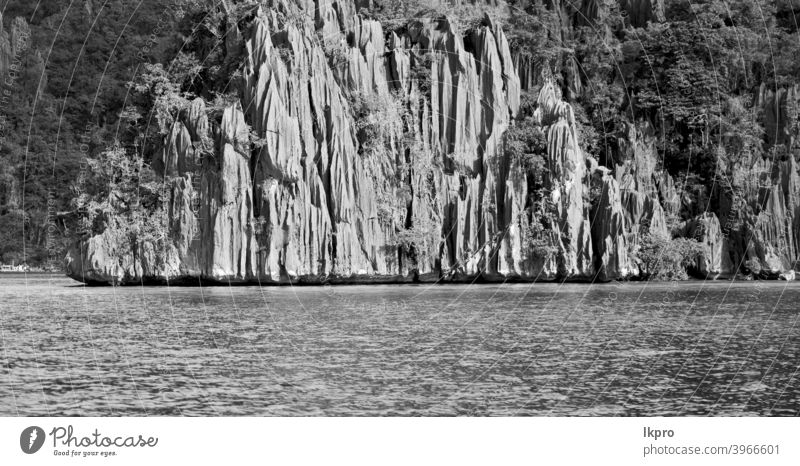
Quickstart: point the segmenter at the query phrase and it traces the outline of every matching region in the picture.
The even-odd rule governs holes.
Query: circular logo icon
[[[23,430],[20,436],[20,446],[23,452],[27,454],[32,454],[38,452],[43,445],[45,440],[45,433],[43,429],[37,426],[32,426]]]

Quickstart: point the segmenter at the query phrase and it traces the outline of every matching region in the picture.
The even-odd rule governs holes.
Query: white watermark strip
[[[19,465],[80,464],[136,465],[153,464],[394,465],[501,465],[568,464],[661,465],[679,464],[716,465],[800,465],[800,418],[535,418],[0,418],[0,463]]]

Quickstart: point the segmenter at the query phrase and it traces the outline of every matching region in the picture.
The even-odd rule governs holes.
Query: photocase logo
[[[27,454],[32,454],[38,452],[43,445],[45,440],[45,433],[43,429],[37,426],[32,426],[23,430],[20,436],[20,446],[23,452]]]
[[[35,426],[30,426],[22,431],[20,438],[20,448],[27,454],[32,454],[37,452],[43,446],[45,439],[45,432],[41,427]]]

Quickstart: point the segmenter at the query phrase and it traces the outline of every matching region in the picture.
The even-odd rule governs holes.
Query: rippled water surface
[[[555,415],[797,415],[800,404],[800,325],[800,282],[694,282],[675,284],[557,284],[358,286],[334,287],[169,287],[88,288],[60,276],[0,274],[0,415]]]

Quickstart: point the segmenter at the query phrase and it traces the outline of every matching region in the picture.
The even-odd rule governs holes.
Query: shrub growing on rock
[[[146,243],[152,246],[162,245],[169,233],[167,206],[169,196],[168,187],[169,179],[159,179],[149,167],[143,163],[141,158],[133,157],[119,146],[113,146],[96,157],[87,160],[91,172],[87,183],[87,190],[75,199],[74,204],[80,218],[81,229],[89,235],[102,233],[117,240],[122,244],[126,242],[131,245]]]
[[[361,155],[365,157],[375,155],[386,155],[387,151],[391,150],[394,135],[402,132],[402,123],[405,111],[401,99],[397,96],[389,93],[373,92],[369,93],[359,92],[351,95],[351,101],[358,138],[361,144]]]
[[[749,258],[744,263],[744,269],[746,273],[755,277],[760,276],[762,272],[762,268],[761,263],[757,258]]]
[[[671,238],[665,235],[656,233],[652,234],[648,233],[642,236],[637,253],[643,277],[649,280],[684,280],[688,279],[687,269],[693,265],[698,257],[702,252],[702,245],[697,241],[690,238]]]

